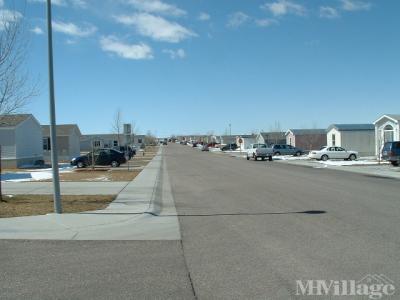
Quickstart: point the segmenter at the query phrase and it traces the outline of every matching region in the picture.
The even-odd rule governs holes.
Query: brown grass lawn
[[[70,181],[74,182],[85,181],[131,181],[140,173],[141,169],[130,169],[128,172],[128,164],[124,164],[119,168],[111,168],[107,166],[96,166],[93,170],[90,166],[86,168],[82,169],[76,169],[72,172],[60,172],[60,181]],[[146,147],[143,156],[143,152],[138,152],[137,156],[133,157],[129,162],[129,167],[131,168],[135,167],[136,168],[145,167],[154,157],[157,153],[159,147]],[[21,169],[8,169],[2,171],[9,171],[13,172],[20,171],[24,171]],[[48,182],[52,180],[50,180],[42,180]]]
[[[92,170],[91,168],[86,168],[84,169],[77,169],[72,172],[60,173],[60,180],[63,181],[131,181],[139,174],[141,170],[129,170],[131,171],[114,169],[102,168],[96,168]]]
[[[4,202],[0,202],[0,218],[23,216],[40,215],[54,212],[53,201],[53,195],[15,195],[12,197],[3,196]],[[117,197],[114,195],[63,195],[62,200],[63,212],[68,213],[72,213],[93,210],[103,209],[112,201]]]

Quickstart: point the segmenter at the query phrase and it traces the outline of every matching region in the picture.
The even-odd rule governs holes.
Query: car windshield
[[[205,299],[283,299],[400,300],[400,0],[0,0],[0,295],[0,299]]]

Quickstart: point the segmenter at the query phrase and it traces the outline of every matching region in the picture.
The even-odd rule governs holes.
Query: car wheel
[[[273,159],[272,156],[269,156],[268,159],[270,161],[274,160]]]
[[[245,159],[250,160],[250,157],[248,156],[245,157],[247,158]]]
[[[298,150],[295,154],[295,156],[301,156],[301,152],[299,151]]]
[[[254,160],[257,161],[258,160],[258,156],[254,156]]]
[[[120,163],[119,165],[119,162],[115,161],[113,161],[112,160],[111,165],[113,168],[118,167],[119,167]]]
[[[276,156],[280,156],[282,154],[279,152],[275,152],[274,155]]]
[[[77,164],[77,168],[84,168],[85,166],[83,162],[79,161]]]
[[[322,155],[321,160],[323,161],[327,161],[329,159],[328,155]]]
[[[349,160],[353,161],[357,159],[357,156],[355,154],[351,154],[349,157]]]
[[[265,157],[262,157],[262,161],[265,161]]]
[[[399,162],[397,161],[391,161],[391,164],[394,166],[399,166]]]

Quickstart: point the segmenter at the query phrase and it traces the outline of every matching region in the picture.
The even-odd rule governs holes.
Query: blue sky
[[[135,123],[142,134],[150,130],[158,135],[201,133],[212,132],[222,134],[231,122],[233,134],[272,129],[278,121],[283,130],[290,128],[326,127],[332,123],[371,123],[383,113],[399,113],[400,85],[400,21],[399,14],[400,0],[329,0],[311,1],[289,0],[98,0],[53,0],[54,44],[57,114],[57,123],[77,123],[83,133],[110,133],[113,116],[117,109],[121,109],[124,121]],[[6,0],[1,8],[23,10],[31,41],[28,68],[33,78],[39,78],[41,93],[26,110],[33,113],[43,124],[48,122],[47,59],[45,16],[45,3],[41,0],[28,0],[25,6],[16,6]]]

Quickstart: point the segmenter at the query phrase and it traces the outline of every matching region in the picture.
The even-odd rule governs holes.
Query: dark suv
[[[124,153],[113,149],[99,149],[94,151],[94,156],[92,151],[86,155],[80,156],[72,159],[70,164],[79,168],[83,168],[92,164],[93,160],[95,165],[99,165],[104,166],[110,165],[113,167],[117,167],[121,164],[126,162],[126,159]]]
[[[290,145],[284,144],[276,144],[272,146],[274,155],[290,155],[299,156],[303,154],[304,154],[304,150],[301,149]]]
[[[236,143],[230,143],[232,144],[228,144],[222,147],[221,150],[224,151],[233,150],[237,150],[238,147]]]
[[[385,160],[389,161],[394,166],[399,166],[400,160],[400,141],[396,141],[392,142],[386,142],[382,150],[382,159]]]
[[[136,149],[135,149],[130,146],[118,146],[120,147],[115,147],[114,149],[123,153],[130,159],[134,156],[136,155]]]

